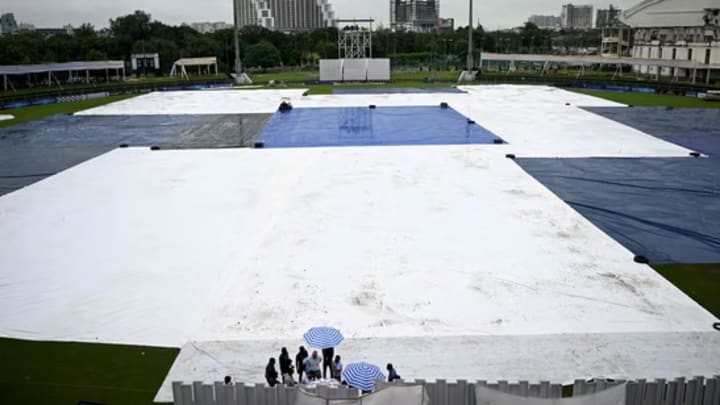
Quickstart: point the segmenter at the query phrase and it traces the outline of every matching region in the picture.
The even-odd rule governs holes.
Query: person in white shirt
[[[321,364],[323,359],[318,355],[317,351],[313,351],[311,356],[304,360],[304,370],[308,377],[311,381],[318,380],[322,378],[321,371]]]

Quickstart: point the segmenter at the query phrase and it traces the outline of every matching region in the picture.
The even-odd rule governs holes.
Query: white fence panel
[[[343,81],[367,81],[367,69],[368,59],[345,59],[343,62]]]
[[[342,60],[338,59],[320,59],[320,81],[342,81]]]
[[[367,80],[369,81],[390,81],[390,59],[368,59]]]

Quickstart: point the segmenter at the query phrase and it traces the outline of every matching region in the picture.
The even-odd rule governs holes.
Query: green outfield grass
[[[666,107],[689,108],[720,108],[720,102],[715,102],[705,101],[697,98],[682,96],[660,94],[628,93],[577,89],[573,91],[613,101],[624,104],[642,107]]]
[[[278,82],[285,82],[289,84],[303,84],[309,81],[315,81],[319,80],[319,72],[315,71],[302,71],[298,72],[278,72],[280,73],[251,74],[250,77],[256,85],[265,85],[271,80]],[[392,83],[396,85],[402,84],[403,81],[419,82],[424,83],[428,78],[436,81],[451,82],[456,82],[460,74],[459,72],[445,71],[422,71],[420,72],[392,72],[391,77]]]
[[[397,82],[378,84],[346,84],[324,85],[298,86],[296,87],[308,88],[308,95],[313,95],[332,94],[334,89],[364,89],[415,88],[449,88],[452,86],[447,83],[428,83],[420,81],[404,81],[402,82]]]
[[[9,114],[15,117],[13,120],[0,121],[0,128],[6,127],[22,123],[40,119],[53,115],[74,113],[79,111],[96,107],[118,101],[133,97],[136,95],[119,95],[98,99],[46,105],[7,110],[0,111],[1,114]]]
[[[720,319],[720,264],[674,264],[672,265],[654,265],[653,267],[662,275],[710,312]]]
[[[83,401],[113,405],[151,405],[156,393],[179,351],[175,349],[91,344],[34,342],[0,338],[0,404],[18,404],[73,405]]]

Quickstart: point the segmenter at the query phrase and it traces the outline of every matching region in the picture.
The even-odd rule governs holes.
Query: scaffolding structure
[[[338,59],[363,59],[372,58],[372,34],[374,19],[339,19],[335,21],[337,25],[342,24],[349,24],[339,30],[338,41]]]
[[[390,26],[393,31],[429,32],[437,29],[440,17],[440,0],[390,0]]]

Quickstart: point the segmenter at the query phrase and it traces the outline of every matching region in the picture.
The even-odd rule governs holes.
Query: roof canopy
[[[125,66],[123,61],[98,61],[94,62],[75,62],[48,64],[24,65],[0,66],[0,75],[19,75],[37,73],[57,72],[80,71],[115,69],[124,69]]]
[[[633,27],[641,28],[658,27],[701,27],[705,25],[703,18],[705,14],[705,9],[720,8],[720,3],[716,0],[644,0],[635,6],[625,11],[621,17],[621,21]]]
[[[204,66],[217,64],[217,57],[202,57],[200,58],[183,58],[176,61],[174,65],[181,66]]]

